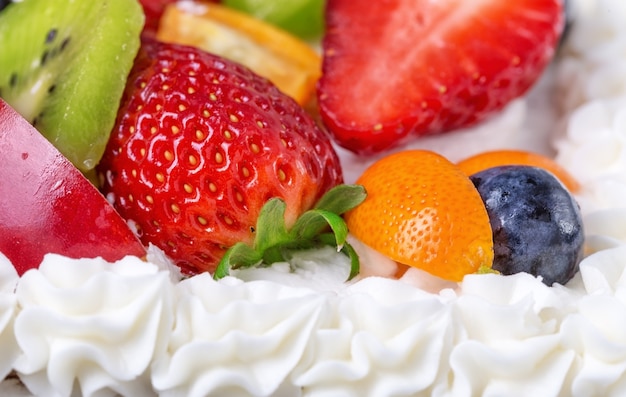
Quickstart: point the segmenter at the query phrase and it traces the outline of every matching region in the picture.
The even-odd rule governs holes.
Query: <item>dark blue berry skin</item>
[[[551,173],[539,168],[527,166],[503,166],[491,168],[475,174],[470,177],[480,194],[486,206],[493,232],[494,244],[494,259],[493,268],[506,275],[525,272],[542,277],[544,283],[550,286],[554,283],[566,284],[577,272],[583,255],[584,234],[582,220],[579,207],[570,193]]]

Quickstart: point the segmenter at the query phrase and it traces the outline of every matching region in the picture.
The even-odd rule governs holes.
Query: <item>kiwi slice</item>
[[[127,78],[140,45],[140,34],[144,21],[144,14],[137,0],[23,0],[9,3],[0,11],[0,96],[32,124],[76,166],[84,172],[92,170],[100,159],[113,126]]]

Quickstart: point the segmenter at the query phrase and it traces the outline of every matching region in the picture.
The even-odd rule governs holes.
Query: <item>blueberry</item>
[[[489,216],[494,238],[494,259],[493,268],[506,275],[523,272],[542,277],[544,283],[548,285],[555,283],[566,284],[576,273],[583,254],[584,235],[581,215],[579,207],[570,193],[552,174],[540,168],[525,166],[504,166],[491,168],[475,174],[470,177],[483,199]]]

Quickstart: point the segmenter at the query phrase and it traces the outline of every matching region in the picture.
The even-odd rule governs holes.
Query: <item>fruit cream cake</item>
[[[551,24],[543,23],[523,34],[534,37],[522,72],[506,76],[514,89],[491,86],[482,103],[461,89],[452,96],[445,95],[459,86],[439,86],[439,111],[411,114],[410,105],[392,95],[424,95],[424,86],[379,87],[373,63],[359,64],[347,44],[361,32],[349,17],[384,18],[385,10],[352,8],[350,1],[328,0],[322,76],[308,66],[281,60],[302,81],[294,88],[270,83],[240,64],[198,49],[167,42],[163,28],[173,13],[189,19],[175,26],[191,26],[198,15],[205,17],[206,4],[146,1],[143,10],[132,0],[74,1],[69,8],[48,7],[44,1],[0,2],[0,97],[1,129],[0,244],[0,394],[16,396],[187,395],[316,396],[320,395],[469,396],[569,396],[622,395],[626,394],[626,308],[626,238],[620,225],[626,221],[626,163],[622,152],[626,104],[626,6],[619,0],[578,0],[567,3],[571,22],[564,37],[563,3],[511,1],[518,22],[534,12],[520,12],[528,4],[554,5]],[[407,202],[395,199],[413,194],[438,203],[451,227],[428,236],[441,251],[389,248],[384,242],[387,221],[403,216]],[[219,35],[220,41],[197,44],[215,49],[235,36],[231,14],[216,5],[220,27],[201,25]],[[316,58],[280,32],[262,30],[289,53]],[[268,54],[238,38],[248,61],[267,64]],[[307,38],[312,33],[279,12],[272,21]],[[385,80],[397,85],[424,65],[407,64]],[[200,248],[180,241],[200,241],[187,224],[213,229]],[[382,45],[374,39],[383,32],[367,25],[373,32],[360,36],[356,46]],[[351,83],[351,72],[383,95],[377,96]],[[332,130],[334,142],[327,140],[309,113]],[[418,26],[428,26],[420,13],[388,23],[405,24],[417,16]],[[431,40],[419,48],[427,54],[438,33],[420,31]],[[451,2],[468,15],[481,5]],[[489,15],[496,22],[511,13],[503,6]],[[227,162],[237,165],[233,174],[213,172]],[[434,228],[436,220],[424,205],[420,216]],[[37,31],[18,22],[37,14]],[[197,195],[203,206],[219,208],[211,217],[197,208]],[[316,106],[306,98],[319,78]],[[102,143],[97,128],[112,129],[111,138]],[[422,4],[437,20],[445,9]],[[73,114],[75,107],[88,107],[95,117]],[[200,86],[209,100],[200,105],[194,96]],[[245,7],[245,1],[223,1],[227,7]],[[110,59],[122,46],[131,56]],[[451,41],[464,35],[447,25]],[[182,40],[200,29],[193,28],[171,40]],[[392,63],[400,54],[391,49],[385,54]],[[538,223],[547,211],[556,221]],[[228,185],[228,193],[207,197]],[[244,148],[235,141],[247,133]],[[192,214],[185,222],[176,217],[181,213]],[[408,233],[410,244],[422,235]],[[86,22],[78,27],[75,14]]]

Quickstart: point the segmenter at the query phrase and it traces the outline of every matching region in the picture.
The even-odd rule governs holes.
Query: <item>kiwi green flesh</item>
[[[144,20],[143,11],[137,0],[24,0],[20,2],[11,3],[0,12],[0,96],[27,119],[77,167],[84,172],[93,169],[101,157],[114,124],[119,104],[132,64],[140,45],[140,35]]]

